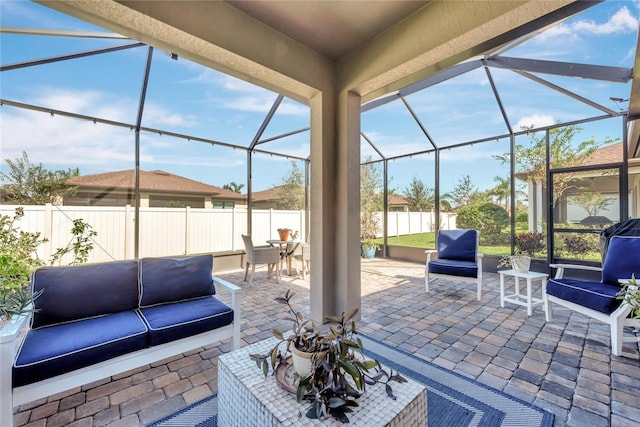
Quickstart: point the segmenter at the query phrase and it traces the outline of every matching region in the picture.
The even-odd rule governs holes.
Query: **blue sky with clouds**
[[[180,58],[174,61],[169,54],[155,49],[142,126],[248,147],[278,94]],[[141,47],[112,53],[3,72],[0,76],[1,98],[131,124],[135,123],[148,47]],[[134,133],[127,129],[3,106],[0,111],[2,145],[0,153],[3,159],[14,159],[25,149],[31,160],[54,169],[79,167],[82,175],[133,168]],[[628,67],[632,67],[638,30],[639,2],[605,1],[503,54],[507,56]],[[508,132],[483,69],[479,69],[407,97],[407,101],[440,147]],[[141,169],[160,169],[218,186],[234,181],[246,185],[247,157],[245,151],[144,132],[141,138]],[[599,111],[506,70],[491,70],[513,130],[525,125],[543,126],[551,123],[599,115]],[[429,149],[430,145],[401,101],[397,101],[362,114],[362,131],[388,157]],[[123,44],[131,41],[24,35],[1,33],[0,38],[0,61],[3,65]],[[441,168],[443,191],[447,191],[466,173],[482,188],[493,186],[493,176],[509,172],[491,156],[505,152],[506,140],[443,151]],[[0,23],[4,27],[101,32],[106,31],[29,1],[1,0]],[[540,77],[615,110],[626,105],[613,103],[608,97],[628,98],[631,84],[616,84],[540,75]],[[433,186],[433,155],[422,155],[389,163],[390,187],[402,191],[414,175]],[[262,138],[266,138],[309,127],[309,107],[285,98]],[[254,191],[278,185],[291,166],[288,159],[256,153],[253,158]],[[260,144],[259,148],[305,158],[309,152],[308,131],[277,141]],[[584,136],[599,139],[620,137],[620,120],[594,125],[585,125]],[[362,158],[375,154],[363,139]]]

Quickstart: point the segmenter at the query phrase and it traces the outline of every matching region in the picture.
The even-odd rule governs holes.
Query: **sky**
[[[231,182],[246,184],[247,158],[246,151],[169,136],[171,132],[242,147],[249,146],[278,94],[180,58],[174,60],[167,52],[154,50],[141,126],[162,130],[166,134],[141,133],[141,169],[148,170],[160,169],[220,187]],[[144,69],[149,49],[145,46],[106,54],[7,71],[0,75],[0,94],[3,99],[129,124],[136,123]],[[0,108],[2,171],[6,171],[5,159],[16,159],[26,150],[32,163],[40,163],[51,169],[79,168],[82,175],[134,168],[134,131],[124,128],[6,106]],[[632,67],[638,33],[639,1],[605,1],[508,51],[505,56],[623,67]],[[479,69],[405,97],[437,145],[442,147],[508,133],[484,69]],[[491,70],[512,129],[520,130],[522,126],[541,126],[603,114],[597,110],[507,70]],[[389,158],[428,149],[432,147],[401,101],[395,101],[362,114],[362,132]],[[468,147],[443,150],[441,156],[441,192],[449,191],[467,174],[481,190],[495,185],[495,176],[507,176],[509,169],[493,157],[508,151],[508,140],[497,140]],[[132,41],[12,34],[0,33],[0,64],[5,65],[128,43]],[[99,32],[107,31],[29,1],[0,0],[0,25],[7,27]],[[628,99],[630,84],[617,84],[554,76],[538,76],[617,111],[626,108],[628,104],[611,102],[610,97]],[[436,178],[432,153],[389,161],[390,187],[402,194],[414,176],[433,187]],[[291,168],[291,158],[256,153],[252,159],[254,192],[280,184]],[[309,107],[286,97],[262,137],[267,138],[309,127]],[[305,159],[309,154],[309,134],[308,130],[280,140],[260,144],[258,148]],[[581,137],[600,140],[621,138],[621,119],[582,125]],[[379,158],[363,138],[361,158]],[[516,141],[524,144],[526,136]]]

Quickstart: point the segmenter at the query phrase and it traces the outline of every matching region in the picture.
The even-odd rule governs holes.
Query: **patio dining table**
[[[289,240],[285,241],[277,239],[273,239],[266,242],[272,246],[278,246],[280,251],[281,260],[281,264],[280,268],[282,268],[282,261],[286,261],[287,275],[291,276],[292,266],[292,256],[297,248],[303,242],[300,240]]]

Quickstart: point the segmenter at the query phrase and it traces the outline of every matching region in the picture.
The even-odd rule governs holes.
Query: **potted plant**
[[[632,275],[631,280],[625,282],[622,286],[621,290],[618,294],[618,298],[622,299],[630,305],[632,309],[630,314],[633,319],[640,319],[640,286],[636,280],[635,275]]]
[[[14,216],[0,215],[0,322],[11,319],[15,315],[27,313],[33,310],[32,303],[41,293],[32,294],[29,285],[31,273],[38,267],[45,264],[37,255],[37,247],[48,240],[40,237],[40,233],[28,232],[20,230],[17,224],[24,215],[23,207],[16,207]],[[58,263],[69,253],[72,257],[70,265],[85,263],[94,244],[89,240],[97,233],[81,219],[76,219],[71,230],[73,237],[67,247],[57,249],[48,261],[50,265]]]
[[[303,315],[292,308],[290,301],[294,294],[289,289],[284,295],[274,300],[287,306],[293,325],[292,333],[286,335],[278,329],[273,329],[273,333],[279,342],[266,354],[255,354],[249,355],[263,371],[264,375],[268,375],[270,368],[275,371],[277,364],[288,363],[287,354],[294,349],[308,352],[309,370],[306,375],[298,375],[296,387],[296,398],[298,402],[305,400],[311,403],[305,416],[312,419],[323,419],[330,416],[342,422],[349,423],[347,413],[359,405],[357,400],[365,393],[366,385],[384,384],[387,395],[394,400],[393,391],[389,383],[393,381],[401,383],[407,380],[398,373],[385,370],[377,361],[365,359],[363,343],[357,336],[354,317],[359,310],[355,309],[338,317],[330,317],[325,319],[331,323],[324,332],[320,331],[312,321],[304,319]],[[286,343],[284,354],[280,351],[283,343]]]
[[[292,230],[288,228],[279,228],[277,229],[281,241],[289,241]]]
[[[361,243],[362,252],[365,259],[373,259],[377,250],[380,246],[372,239],[374,238],[365,238]]]
[[[503,256],[496,267],[510,267],[515,271],[525,273],[529,271],[531,262],[532,255],[536,252],[541,251],[545,249],[545,238],[544,234],[536,232],[522,232],[524,233],[519,233],[514,236],[515,247],[513,255]]]
[[[23,208],[16,208],[14,216],[2,215],[0,218],[0,320],[8,320],[13,316],[28,312],[35,297],[30,294],[29,283],[31,272],[43,263],[34,255],[38,246],[46,240],[40,238],[40,233],[30,233],[19,230],[16,224],[24,215]]]
[[[498,268],[503,267],[510,267],[517,272],[526,273],[530,270],[531,258],[528,253],[516,248],[513,255],[507,255],[502,257],[499,262],[497,266]]]
[[[361,248],[364,258],[371,259],[375,256],[375,253],[379,246],[374,240],[379,229],[379,220],[377,216],[374,212],[363,212],[361,215]]]

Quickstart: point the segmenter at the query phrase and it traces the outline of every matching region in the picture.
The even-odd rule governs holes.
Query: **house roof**
[[[408,203],[407,202],[406,198],[400,195],[394,194],[392,194],[388,196],[388,203],[391,205],[405,205]]]
[[[269,201],[273,200],[278,199],[282,190],[284,186],[280,185],[281,186],[275,186],[271,188],[262,191],[252,192],[252,201]]]
[[[145,191],[163,192],[170,193],[203,194],[214,196],[218,199],[225,199],[242,200],[246,197],[241,194],[231,191],[160,170],[148,171],[140,170],[140,190]],[[120,189],[132,189],[134,186],[134,169],[72,177],[67,180],[68,184],[81,187]]]
[[[616,163],[622,162],[622,142],[617,142],[597,149],[591,157],[583,163],[584,166],[599,165],[601,164]],[[629,165],[640,164],[640,158],[633,158],[629,157]]]

